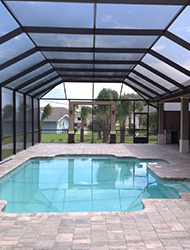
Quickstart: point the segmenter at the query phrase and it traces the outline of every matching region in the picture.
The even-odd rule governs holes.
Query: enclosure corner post
[[[115,101],[111,101],[111,124],[110,139],[110,143],[116,143],[116,125],[115,127],[116,119],[116,103]]]
[[[74,131],[74,102],[73,104],[70,100],[69,105],[69,124],[68,139],[68,143],[73,143],[75,142],[74,137],[75,132]]]

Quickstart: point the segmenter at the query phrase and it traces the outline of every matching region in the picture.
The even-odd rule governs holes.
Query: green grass
[[[44,142],[68,142],[68,136],[65,132],[65,135],[64,133],[62,134],[42,134],[41,141]]]
[[[13,155],[13,149],[2,149],[2,157],[3,159],[9,157],[11,155]]]
[[[42,142],[49,142],[60,143],[62,142],[67,143],[68,141],[68,136],[65,132],[65,134],[42,134]],[[87,134],[89,135],[84,135],[84,142],[87,143],[91,143],[92,141],[92,133]],[[98,139],[98,133],[96,132],[93,133],[94,138],[94,142],[99,143],[103,142],[102,141],[102,139]],[[126,136],[125,143],[133,143],[133,137],[131,136]],[[157,138],[155,137],[153,138],[149,138],[149,143],[157,143]],[[75,134],[75,142],[80,142],[80,134]],[[120,142],[120,138],[118,135],[116,141],[118,143]]]

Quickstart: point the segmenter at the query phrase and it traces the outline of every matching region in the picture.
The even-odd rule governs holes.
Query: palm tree
[[[89,129],[92,131],[97,131],[98,133],[98,140],[102,138],[101,134],[102,128],[102,116],[101,118],[100,114],[97,114],[93,120],[88,126],[88,130]]]
[[[50,104],[48,104],[44,107],[40,122],[40,142],[41,140],[41,135],[42,129],[44,122],[44,120],[48,118],[52,113],[52,108]]]
[[[119,101],[117,105],[117,119],[119,120],[120,128],[120,143],[124,143],[125,141],[126,124],[126,119],[131,115],[132,111],[132,102],[130,101]],[[125,93],[122,97],[121,95],[121,99],[127,99],[127,95]]]
[[[84,125],[87,118],[88,118],[91,111],[91,108],[87,106],[82,106],[81,109],[81,131],[80,138],[80,142],[84,142]]]
[[[109,135],[109,122],[110,110],[110,106],[104,105],[99,105],[98,108],[98,112],[102,117],[102,121],[103,137],[103,143],[107,143],[107,142]],[[98,95],[97,99],[104,100],[102,99],[106,99],[108,100],[112,99],[112,93],[110,89],[103,88]]]

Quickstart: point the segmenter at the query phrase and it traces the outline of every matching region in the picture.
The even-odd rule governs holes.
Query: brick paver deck
[[[136,212],[102,212],[80,213],[50,213],[16,214],[0,213],[0,250],[35,250],[39,249],[50,250],[84,249],[95,250],[119,249],[132,250],[142,250],[149,249],[160,250],[164,249],[169,250],[190,250],[190,193],[181,193],[181,199],[152,199],[142,200],[146,209]],[[177,146],[166,145],[146,144],[63,144],[39,144],[19,153],[10,160],[0,166],[0,175],[3,176],[12,169],[18,166],[31,157],[42,156],[69,155],[102,155],[115,155],[121,157],[133,157],[153,159],[163,159],[169,162],[170,164],[157,167],[154,165],[149,165],[150,169],[162,178],[179,179],[190,179],[190,154],[180,154]],[[1,210],[7,202],[1,200],[0,206]]]

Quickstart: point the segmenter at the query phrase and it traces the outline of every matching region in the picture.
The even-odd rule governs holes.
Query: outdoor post
[[[74,140],[74,102],[73,104],[70,100],[69,105],[69,124],[68,139],[68,143],[72,143],[76,142]]]
[[[189,151],[189,140],[188,136],[189,128],[189,97],[184,97],[186,96],[182,97],[181,98],[181,112],[180,129],[180,152],[183,153],[188,153]]]
[[[159,112],[158,115],[158,144],[164,144],[164,104],[163,102],[159,102],[158,111]]]
[[[111,124],[110,139],[110,143],[116,143],[116,129],[115,125],[116,119],[116,103],[115,101],[111,101]]]

